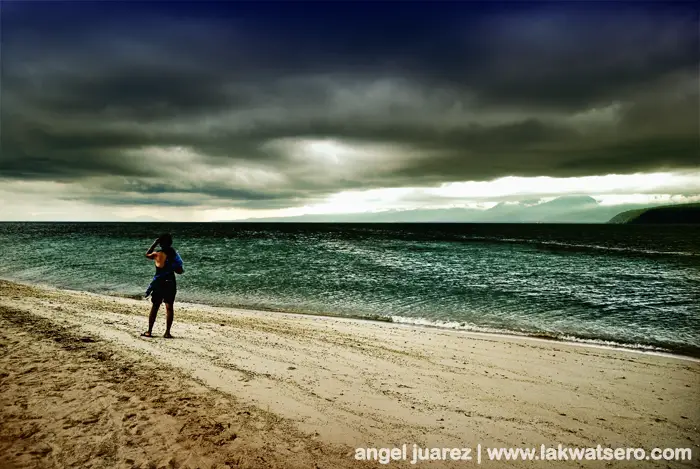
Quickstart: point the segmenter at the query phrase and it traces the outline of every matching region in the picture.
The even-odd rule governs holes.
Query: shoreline
[[[393,316],[381,317],[374,317],[358,315],[342,315],[330,313],[302,312],[276,308],[252,307],[240,305],[211,304],[176,301],[176,304],[193,308],[209,308],[239,310],[261,313],[271,313],[290,316],[323,318],[364,322],[391,324],[400,327],[420,329],[424,328],[470,335],[508,339],[519,339],[548,342],[571,346],[586,347],[605,350],[620,351],[685,360],[700,363],[700,349],[697,355],[689,353],[683,353],[657,346],[644,344],[626,344],[603,339],[594,339],[565,336],[559,337],[552,335],[504,330],[474,330],[443,326],[436,324],[431,324],[432,321],[420,318],[414,322],[412,321],[395,320]],[[22,281],[0,276],[0,280],[30,287],[36,287],[83,294],[94,295],[102,297],[128,299],[135,301],[144,301],[143,296],[117,293],[101,293],[62,287],[58,287],[48,284]],[[427,323],[419,323],[421,319]]]
[[[344,318],[283,314],[176,303],[173,339],[162,339],[164,314],[159,314],[152,340],[139,337],[147,322],[149,302],[0,281],[0,317],[5,323],[19,317],[16,328],[3,328],[1,335],[12,347],[0,346],[0,357],[6,357],[8,374],[0,379],[0,386],[11,386],[12,392],[2,394],[11,403],[58,379],[80,388],[79,366],[68,356],[54,356],[52,334],[62,330],[79,339],[67,343],[90,347],[98,343],[101,357],[120,356],[119,365],[134,370],[145,368],[179,382],[195,382],[203,396],[229,396],[233,401],[220,409],[202,408],[196,422],[221,422],[222,412],[235,422],[241,406],[256,415],[268,415],[267,422],[254,434],[271,442],[270,451],[277,456],[288,454],[283,434],[294,434],[298,443],[313,441],[331,448],[382,448],[416,444],[421,447],[523,447],[560,444],[578,447],[692,447],[695,463],[700,452],[700,394],[700,366],[696,361],[524,337],[507,337]],[[49,412],[38,412],[47,397],[37,398],[31,406],[39,406],[27,417],[40,427],[52,424],[52,418],[69,413],[76,400],[62,388],[42,390],[53,400]],[[141,395],[158,404],[163,390],[146,377],[122,392],[110,409]],[[177,434],[178,428],[166,410],[143,403],[161,432]],[[351,451],[334,450],[337,463],[320,467],[355,467]],[[93,440],[105,439],[107,427],[77,427]],[[517,461],[512,468],[550,467],[530,461]],[[101,415],[106,415],[98,393],[91,398]],[[42,366],[55,375],[50,381],[36,374]],[[657,467],[634,462],[619,462],[618,467]],[[21,419],[14,423],[18,436],[28,429]],[[178,397],[190,399],[189,391],[178,385]],[[42,334],[31,334],[32,323],[42,324]],[[42,443],[52,445],[51,432],[45,435]],[[687,467],[687,462],[669,463],[670,467]],[[18,408],[7,417],[25,414]],[[462,467],[457,465],[429,465],[433,467]],[[112,388],[103,383],[104,393]]]

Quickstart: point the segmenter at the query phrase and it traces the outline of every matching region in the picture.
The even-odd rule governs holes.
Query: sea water
[[[700,226],[489,224],[396,224],[130,223],[0,223],[0,278],[121,296],[142,297],[155,269],[143,254],[160,232],[170,232],[185,263],[185,274],[178,277],[178,301],[279,311],[358,317],[464,330],[531,335],[700,356]]]

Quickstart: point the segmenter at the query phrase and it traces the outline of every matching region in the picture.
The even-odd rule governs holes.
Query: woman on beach
[[[156,273],[146,292],[146,297],[151,296],[152,306],[149,317],[149,324],[148,331],[141,334],[144,337],[152,337],[152,331],[160,305],[165,301],[166,307],[166,330],[164,336],[166,338],[172,338],[170,332],[174,316],[174,301],[176,293],[176,284],[175,273],[180,274],[184,273],[183,263],[178,253],[172,247],[172,236],[167,233],[157,238],[146,253],[146,257],[155,261],[156,269]],[[153,252],[157,245],[160,245],[161,250],[157,252]]]

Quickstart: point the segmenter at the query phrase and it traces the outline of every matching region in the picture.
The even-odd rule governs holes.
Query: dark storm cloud
[[[108,205],[141,206],[150,207],[148,206],[164,207],[187,208],[200,206],[202,202],[201,200],[194,200],[190,201],[175,199],[158,199],[141,196],[131,196],[127,194],[110,195],[94,194],[96,195],[82,196],[62,197],[61,200],[77,202],[88,202],[100,205]]]
[[[88,202],[100,205],[147,206],[185,208],[199,207],[205,205],[209,208],[230,208],[231,201],[235,201],[236,207],[250,209],[281,209],[289,206],[290,202],[295,202],[294,197],[283,198],[267,193],[250,193],[246,191],[239,191],[223,189],[217,190],[206,188],[200,191],[195,188],[186,192],[175,191],[170,188],[161,192],[151,193],[119,192],[105,193],[102,188],[100,193],[86,194],[76,196],[60,197],[61,200]]]
[[[474,67],[466,66],[460,78],[471,82],[477,87],[484,102],[537,107],[553,107],[571,110],[619,99],[630,88],[659,79],[669,73],[684,70],[697,73],[698,57],[698,24],[697,11],[687,10],[656,11],[644,8],[616,11],[615,7],[576,3],[541,12],[512,17],[507,15],[491,19],[478,28],[472,46],[481,51],[480,60]],[[476,77],[472,81],[468,74],[472,74]]]
[[[112,176],[160,182],[129,188],[114,188],[111,196],[90,196],[95,203],[146,204],[150,195],[169,197],[165,204],[187,206],[213,199],[241,207],[272,208],[304,204],[338,190],[421,185],[513,175],[576,176],[697,167],[700,154],[698,107],[698,9],[690,4],[604,4],[586,3],[531,5],[458,3],[423,6],[415,3],[327,4],[177,4],[173,8],[151,4],[73,3],[11,3],[2,6],[2,87],[0,176],[7,178],[71,181],[106,189]],[[284,142],[326,138],[357,145],[383,144],[397,150],[376,156],[376,161],[346,161],[340,170],[292,154]],[[185,147],[198,157],[196,168],[191,161],[157,159],[144,149]],[[217,169],[235,172],[239,166],[242,176],[227,183],[216,176]],[[245,175],[250,167],[270,174],[270,184]]]
[[[158,205],[162,200],[172,201],[172,205],[193,206],[207,204],[224,206],[231,201],[239,201],[237,206],[248,208],[282,208],[291,200],[300,195],[299,191],[286,191],[269,188],[265,190],[258,190],[238,189],[219,183],[194,184],[187,181],[174,181],[169,183],[157,182],[156,183],[136,178],[123,181],[111,181],[101,184],[102,193],[90,195],[88,199],[94,202],[108,202],[113,204],[128,205],[146,204],[145,200],[149,197],[159,196],[148,203]]]

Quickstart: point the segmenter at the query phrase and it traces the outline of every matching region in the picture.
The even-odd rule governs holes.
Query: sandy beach
[[[147,322],[149,302],[0,281],[0,399],[2,406],[0,429],[0,467],[320,467],[368,467],[354,460],[356,447],[478,447],[532,447],[564,445],[578,447],[692,448],[693,461],[568,461],[565,467],[698,467],[700,448],[700,363],[694,360],[515,337],[500,337],[387,323],[177,304],[172,340],[163,339],[164,311],[160,313],[152,340],[139,337]],[[559,467],[562,463],[528,461],[482,462],[491,467]],[[474,462],[420,462],[427,467],[467,467]],[[406,462],[393,462],[389,467],[415,467]]]

